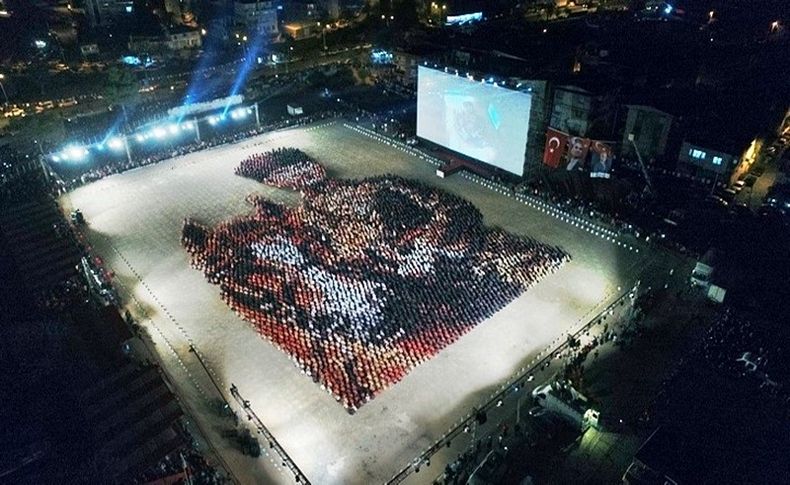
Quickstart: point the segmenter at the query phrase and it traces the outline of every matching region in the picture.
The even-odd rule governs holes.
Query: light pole
[[[9,100],[6,92],[3,85],[2,80],[6,79],[5,78],[5,74],[0,73],[0,91],[1,89],[4,96],[5,101],[4,105],[8,105],[9,104]]]
[[[131,153],[128,140],[128,135],[124,135],[123,138],[124,147],[127,158],[128,163],[131,164],[132,162]]]
[[[652,195],[654,193],[650,177],[647,169],[642,159],[639,149],[635,142],[635,136],[632,132],[628,134],[628,139],[632,145],[637,156],[638,161],[642,172],[646,182],[646,187],[647,191]]]
[[[326,38],[325,34],[327,29],[330,28],[328,24],[324,25],[319,21],[318,23],[317,21],[317,26],[321,29],[321,33],[323,45],[323,50],[326,51],[327,49]]]
[[[197,142],[201,142],[200,132],[197,116],[193,117],[193,121],[195,126],[196,140]]]

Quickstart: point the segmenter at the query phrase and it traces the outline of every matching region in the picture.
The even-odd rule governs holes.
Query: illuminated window
[[[126,8],[125,9],[126,13],[132,13],[133,7],[134,6],[128,5],[124,7]]]
[[[722,165],[723,161],[722,157],[714,156],[712,162],[715,165]]]
[[[703,151],[695,149],[691,149],[690,151],[689,149],[689,154],[692,158],[699,159],[703,159],[706,157],[706,153]]]

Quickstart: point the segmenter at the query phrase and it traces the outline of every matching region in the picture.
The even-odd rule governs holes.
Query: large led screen
[[[417,136],[473,158],[522,176],[526,148],[531,102],[531,95],[491,84],[472,80],[465,77],[420,66],[418,70],[418,93]]]

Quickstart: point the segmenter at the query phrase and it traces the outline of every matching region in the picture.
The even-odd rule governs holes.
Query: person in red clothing
[[[356,180],[328,179],[323,168],[298,149],[284,148],[252,156],[241,162],[235,173],[280,187],[300,190],[303,203],[291,208],[256,196],[248,199],[255,207],[254,214],[225,221],[210,229],[191,219],[185,219],[181,240],[195,266],[220,288],[221,297],[238,315],[286,353],[303,372],[322,385],[351,413],[494,313],[570,258],[563,250],[483,226],[482,214],[467,200],[398,176],[382,176]]]

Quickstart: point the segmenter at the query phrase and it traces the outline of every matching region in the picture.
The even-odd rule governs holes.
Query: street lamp
[[[8,106],[9,102],[8,97],[3,85],[2,80],[6,79],[5,78],[5,74],[0,73],[0,91],[1,89],[4,96],[5,102],[4,104]]]

